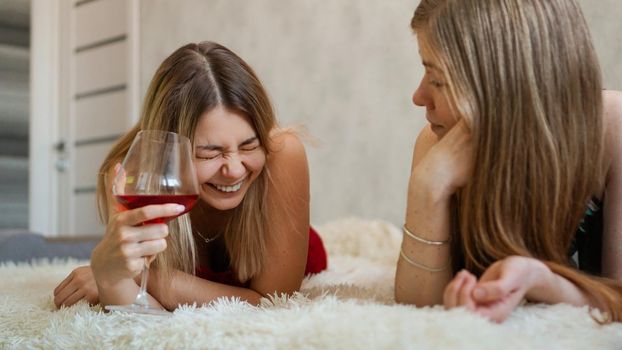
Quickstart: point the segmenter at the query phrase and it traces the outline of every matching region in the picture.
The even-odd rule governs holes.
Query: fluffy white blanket
[[[290,298],[277,298],[255,307],[236,300],[222,299],[208,306],[183,306],[170,317],[102,313],[100,308],[82,304],[56,311],[52,301],[52,290],[79,261],[38,262],[26,265],[4,264],[0,268],[0,348],[80,348],[99,349],[122,348],[178,349],[311,348],[349,349],[354,348],[493,349],[622,349],[622,324],[600,326],[592,320],[587,309],[562,305],[550,306],[527,305],[519,309],[503,324],[495,324],[460,309],[445,311],[441,308],[419,308],[395,304],[393,300],[393,280],[401,235],[397,228],[384,222],[347,219],[317,227],[329,252],[329,270],[305,280],[301,292]]]

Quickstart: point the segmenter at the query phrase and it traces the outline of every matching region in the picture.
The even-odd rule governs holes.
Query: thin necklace
[[[192,228],[194,232],[195,232],[204,240],[205,244],[207,244],[213,241],[214,241],[221,236],[222,231],[217,234],[216,236],[207,238],[203,236],[199,230],[196,230],[193,226]],[[199,204],[199,208],[204,215],[205,213],[205,211],[202,205]]]
[[[203,239],[206,244],[207,244],[217,239],[221,234],[221,232],[220,232],[215,236],[210,238],[210,237],[207,238],[202,235],[198,230],[194,231]]]

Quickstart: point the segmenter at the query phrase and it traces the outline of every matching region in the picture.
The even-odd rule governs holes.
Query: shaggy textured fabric
[[[84,303],[56,311],[52,301],[52,290],[80,261],[34,262],[30,264],[3,263],[0,268],[0,349],[45,348],[80,349],[140,348],[159,349],[244,349],[267,348],[394,349],[398,348],[445,349],[622,349],[622,324],[600,326],[592,320],[587,309],[563,305],[549,306],[528,305],[517,309],[504,324],[495,324],[460,309],[445,311],[441,308],[418,308],[393,303],[393,282],[401,232],[395,227],[384,222],[347,219],[317,227],[329,252],[329,270],[304,280],[302,291],[290,298],[279,297],[264,301],[260,307],[254,307],[237,300],[223,299],[206,306],[182,306],[170,317],[103,313],[99,307],[90,307]]]

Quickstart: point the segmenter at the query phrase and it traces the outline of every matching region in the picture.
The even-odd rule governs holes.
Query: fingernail
[[[486,296],[486,292],[485,289],[481,288],[476,288],[473,292],[473,294],[474,298],[478,299],[482,299]]]
[[[184,211],[185,210],[185,206],[181,205],[177,204],[179,205],[176,205],[175,210],[176,212],[180,213]]]

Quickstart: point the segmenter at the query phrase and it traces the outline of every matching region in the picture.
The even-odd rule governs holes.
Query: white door
[[[33,61],[31,115],[31,165],[30,222],[31,230],[50,236],[79,236],[98,235],[103,232],[103,225],[99,222],[95,197],[98,168],[114,141],[137,120],[139,99],[138,95],[139,49],[138,32],[139,0],[32,0],[32,39]],[[35,75],[35,68],[44,78]]]

